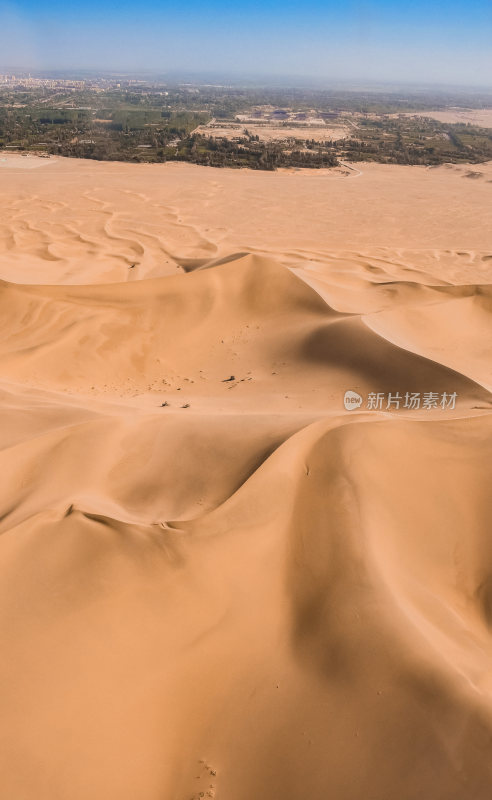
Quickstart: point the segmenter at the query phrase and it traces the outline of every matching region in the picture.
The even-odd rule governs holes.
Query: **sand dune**
[[[191,167],[108,164],[46,159],[40,169],[24,169],[19,159],[0,175],[3,212],[0,242],[0,388],[3,418],[0,455],[0,625],[4,657],[0,663],[2,796],[11,800],[196,800],[209,797],[227,800],[380,800],[433,798],[489,800],[492,784],[492,552],[490,544],[492,437],[492,233],[489,217],[492,165],[480,165],[480,179],[466,181],[467,168],[426,169],[364,165],[358,181],[337,172],[261,174]],[[364,402],[352,411],[343,405],[346,390],[359,393]],[[420,406],[403,407],[408,393],[421,396]],[[380,407],[371,408],[369,395],[385,397]]]

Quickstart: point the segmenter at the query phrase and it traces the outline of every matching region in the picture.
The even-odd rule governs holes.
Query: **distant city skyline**
[[[152,2],[98,3],[92,0],[76,6],[51,0],[42,3],[29,0],[0,3],[0,66],[15,69],[50,70],[85,69],[210,74],[215,73],[237,79],[240,75],[281,77],[287,75],[322,81],[384,82],[486,87],[492,85],[492,5],[490,0],[451,0],[429,4],[421,1],[358,0],[304,4],[274,0],[261,5],[249,1],[238,6],[219,0],[190,0],[186,5]]]

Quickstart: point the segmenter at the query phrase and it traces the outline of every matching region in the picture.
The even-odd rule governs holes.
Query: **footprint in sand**
[[[200,774],[195,775],[195,780],[199,781],[199,786],[189,800],[199,800],[202,798],[215,798],[216,794],[216,782],[217,770],[203,759],[198,762],[199,766],[198,773]]]

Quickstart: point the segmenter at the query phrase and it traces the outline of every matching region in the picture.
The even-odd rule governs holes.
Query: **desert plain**
[[[492,165],[419,167],[348,163],[334,170],[259,172],[170,164],[105,163],[10,154],[0,157],[0,390],[2,399],[0,545],[0,796],[6,800],[324,800],[489,800],[492,792],[492,436]],[[359,407],[344,407],[347,390],[361,396]],[[403,402],[406,395],[419,396],[419,405]]]

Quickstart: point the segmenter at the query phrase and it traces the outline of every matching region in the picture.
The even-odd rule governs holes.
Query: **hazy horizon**
[[[323,78],[318,75],[285,74],[269,74],[235,71],[221,72],[217,70],[212,72],[146,69],[141,68],[129,69],[122,67],[58,67],[41,69],[25,64],[4,64],[0,63],[0,75],[14,75],[22,80],[28,76],[45,79],[89,80],[94,79],[131,80],[173,86],[186,85],[207,86],[220,88],[261,90],[284,90],[344,93],[362,93],[427,94],[488,95],[492,93],[492,82],[480,84],[429,82],[396,81],[358,78],[335,79]]]
[[[44,3],[23,0],[15,3],[0,3],[0,52],[3,65],[34,70],[79,70],[209,74],[216,73],[236,79],[241,75],[277,78],[288,75],[300,79],[333,82],[383,82],[450,86],[487,87],[492,84],[492,8],[488,0],[437,2],[429,9],[423,1],[394,3],[383,0],[340,4],[312,2],[304,6],[275,0],[260,8],[250,1],[236,8],[221,0],[205,3],[200,0],[192,0],[183,8],[149,1],[136,5],[125,0],[119,5],[96,3],[92,0],[75,9],[55,0]]]

